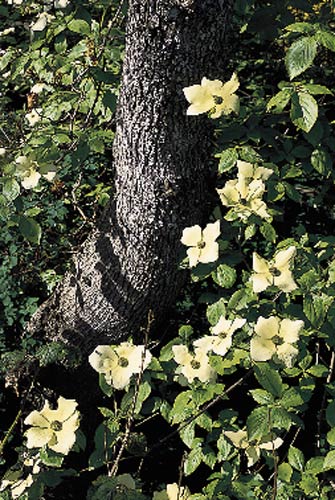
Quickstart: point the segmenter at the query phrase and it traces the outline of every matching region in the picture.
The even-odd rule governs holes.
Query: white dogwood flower
[[[189,263],[190,267],[194,267],[199,263],[207,263],[216,261],[219,256],[219,246],[216,240],[220,234],[220,222],[219,220],[214,223],[209,223],[202,232],[200,225],[191,226],[193,227],[184,228],[181,240],[183,244],[190,247],[187,251],[187,254],[189,258]]]
[[[191,494],[189,489],[186,487],[179,487],[176,483],[172,483],[167,485],[165,490],[163,490],[159,492],[154,492],[153,496],[153,500],[187,500],[191,498]]]
[[[123,389],[128,385],[133,374],[136,374],[147,368],[151,360],[152,356],[144,345],[134,345],[129,342],[124,342],[119,345],[102,345],[98,346],[89,357],[89,362],[96,371],[104,375],[106,383],[117,389]]]
[[[175,360],[179,366],[176,372],[182,374],[191,384],[196,377],[202,382],[214,381],[216,377],[216,373],[209,364],[209,359],[206,352],[204,352],[196,348],[193,354],[189,352],[188,348],[184,345],[176,345],[172,347]]]
[[[223,84],[220,80],[210,80],[205,77],[201,79],[201,85],[192,85],[183,89],[184,94],[188,102],[191,104],[187,110],[187,115],[197,115],[211,111],[210,117],[214,119],[218,118],[223,114],[228,114],[233,111],[238,113],[239,109],[239,98],[234,94],[240,85],[236,74],[234,73],[229,81]]]
[[[262,438],[262,440],[256,443],[250,443],[248,440],[247,430],[239,430],[237,431],[224,431],[224,435],[230,440],[235,447],[245,450],[248,462],[248,467],[252,466],[259,460],[260,456],[260,450],[262,449],[270,451],[279,448],[283,444],[283,440],[279,437],[272,439],[270,435]]]
[[[257,362],[270,360],[275,354],[280,361],[284,363],[286,367],[292,367],[294,358],[296,357],[299,351],[294,345],[299,339],[299,335],[304,325],[303,320],[291,320],[287,318],[281,320],[275,316],[271,316],[267,318],[260,316],[255,326],[255,336],[251,339],[250,348],[250,354],[252,359]]]
[[[289,292],[297,288],[297,285],[294,280],[290,267],[296,252],[296,246],[291,246],[284,250],[279,251],[272,260],[268,261],[261,257],[255,252],[253,255],[253,269],[254,273],[252,276],[253,290],[255,293],[259,293],[274,285],[284,292]]]
[[[233,334],[245,324],[247,320],[240,318],[236,318],[233,320],[229,320],[222,316],[221,316],[218,322],[212,329],[212,335],[207,335],[197,340],[192,344],[197,348],[198,348],[203,352],[207,352],[211,351],[219,355],[223,356],[227,353],[231,346],[232,342]]]
[[[79,413],[76,409],[78,403],[74,400],[69,400],[60,396],[58,399],[58,408],[54,410],[50,408],[48,401],[46,401],[41,411],[33,411],[25,418],[24,423],[31,426],[25,433],[28,448],[39,448],[45,446],[55,451],[67,455],[75,443],[76,437],[75,433],[79,426]]]

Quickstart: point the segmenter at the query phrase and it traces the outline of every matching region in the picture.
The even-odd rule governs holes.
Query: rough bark
[[[118,105],[116,135],[114,146],[116,181],[116,194],[97,227],[83,245],[74,260],[73,270],[67,274],[51,298],[38,309],[28,327],[31,332],[43,332],[49,339],[65,341],[87,351],[99,343],[119,341],[129,335],[137,332],[151,310],[158,321],[174,300],[182,279],[182,274],[178,269],[181,248],[180,239],[183,228],[203,221],[206,196],[206,182],[212,149],[213,125],[208,117],[186,117],[187,104],[182,91],[183,87],[197,83],[205,76],[210,78],[229,77],[222,69],[226,51],[224,41],[230,0],[130,0],[129,5],[125,56],[121,92]]]

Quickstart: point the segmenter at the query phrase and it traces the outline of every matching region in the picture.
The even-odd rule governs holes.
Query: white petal
[[[52,437],[53,433],[51,429],[47,428],[31,427],[31,428],[27,430],[24,434],[27,438],[27,442],[26,446],[29,448],[41,447],[45,445],[49,442]]]
[[[181,240],[182,244],[186,245],[187,246],[197,246],[197,244],[201,242],[202,238],[202,234],[201,227],[198,225],[193,225],[195,226],[184,228]]]
[[[293,346],[294,345],[288,343],[284,343],[284,344],[278,346],[277,349],[277,355],[280,360],[287,366],[285,367],[291,368],[293,365],[294,358],[298,355],[298,349]]]
[[[31,189],[37,186],[40,178],[42,176],[36,170],[32,169],[31,170],[29,174],[30,175],[25,176],[21,181],[22,186],[26,189]]]
[[[290,344],[297,342],[299,338],[299,334],[301,330],[304,326],[304,322],[301,320],[291,320],[287,318],[286,318],[281,321],[279,336],[287,343],[292,343]]]
[[[258,336],[256,336],[251,339],[250,346],[250,355],[252,359],[256,362],[260,362],[267,361],[271,359],[275,352],[275,344],[271,340],[262,338]]]
[[[287,293],[292,291],[298,288],[298,287],[293,278],[292,272],[289,270],[284,270],[286,271],[282,271],[280,275],[274,277],[274,285],[276,286],[283,291]]]
[[[224,431],[224,435],[232,442],[235,447],[244,449],[248,446],[247,435],[247,431],[241,430],[237,431]]]
[[[117,356],[112,346],[108,345],[98,345],[95,349],[91,354],[88,359],[89,363],[92,367],[94,369],[99,373],[105,373],[109,370],[104,363],[104,360],[107,359],[115,360],[117,363]]]
[[[202,238],[205,243],[210,243],[216,240],[220,234],[220,222],[218,219],[215,223],[211,223],[207,224],[207,225],[203,231]]]
[[[265,339],[270,339],[277,335],[279,335],[280,321],[278,317],[272,316],[268,318],[263,318],[265,317],[260,316],[257,321],[256,325],[255,326],[255,331],[257,335]]]
[[[201,249],[197,247],[192,247],[187,250],[187,255],[189,259],[189,265],[190,267],[194,267],[198,264],[201,253]]]
[[[219,244],[215,242],[211,242],[207,244],[204,248],[200,249],[200,254],[198,258],[200,263],[209,263],[214,262],[218,259],[219,255]]]
[[[239,87],[239,81],[236,73],[233,73],[231,78],[230,79],[230,80],[223,84],[223,92],[226,94],[233,94]]]
[[[296,247],[294,246],[290,246],[285,250],[279,251],[276,255],[274,259],[274,267],[279,270],[285,269],[286,270],[290,263],[290,262],[294,257],[296,253]]]

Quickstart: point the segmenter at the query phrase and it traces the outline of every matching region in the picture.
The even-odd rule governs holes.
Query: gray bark
[[[182,91],[183,87],[199,83],[202,77],[225,79],[230,76],[222,70],[226,50],[224,41],[230,0],[130,0],[129,5],[126,42],[126,53],[116,121],[117,125],[114,146],[116,181],[115,199],[110,203],[97,227],[80,249],[74,260],[73,270],[67,274],[50,299],[39,308],[27,326],[31,333],[43,332],[49,339],[65,341],[86,351],[104,342],[117,342],[132,334],[136,334],[144,323],[150,309],[158,322],[174,301],[184,275],[178,268],[181,249],[180,239],[183,227],[203,222],[207,215],[206,204],[208,174],[212,149],[213,125],[209,117],[186,117],[187,104]]]

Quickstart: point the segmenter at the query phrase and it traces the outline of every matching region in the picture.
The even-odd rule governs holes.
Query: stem
[[[250,368],[244,375],[233,384],[229,387],[221,394],[216,397],[202,408],[193,416],[190,417],[184,422],[175,430],[163,438],[157,443],[152,446],[148,451],[149,454],[151,451],[167,441],[172,437],[180,432],[184,428],[213,406],[219,401],[224,398],[232,391],[237,387],[253,372],[253,368]]]
[[[144,349],[142,355],[142,362],[140,372],[137,378],[136,383],[134,394],[132,402],[132,406],[126,424],[125,434],[116,458],[112,467],[109,473],[110,478],[116,475],[121,458],[128,443],[131,430],[133,423],[136,404],[137,402],[140,384],[142,379],[144,363],[147,347],[149,334],[154,318],[151,310],[149,310],[148,315],[147,326],[145,330],[145,338]]]
[[[4,438],[3,439],[0,443],[0,455],[2,455],[3,451],[3,450],[15,428],[22,414],[22,408],[20,408],[13,422],[10,427],[6,433]]]

